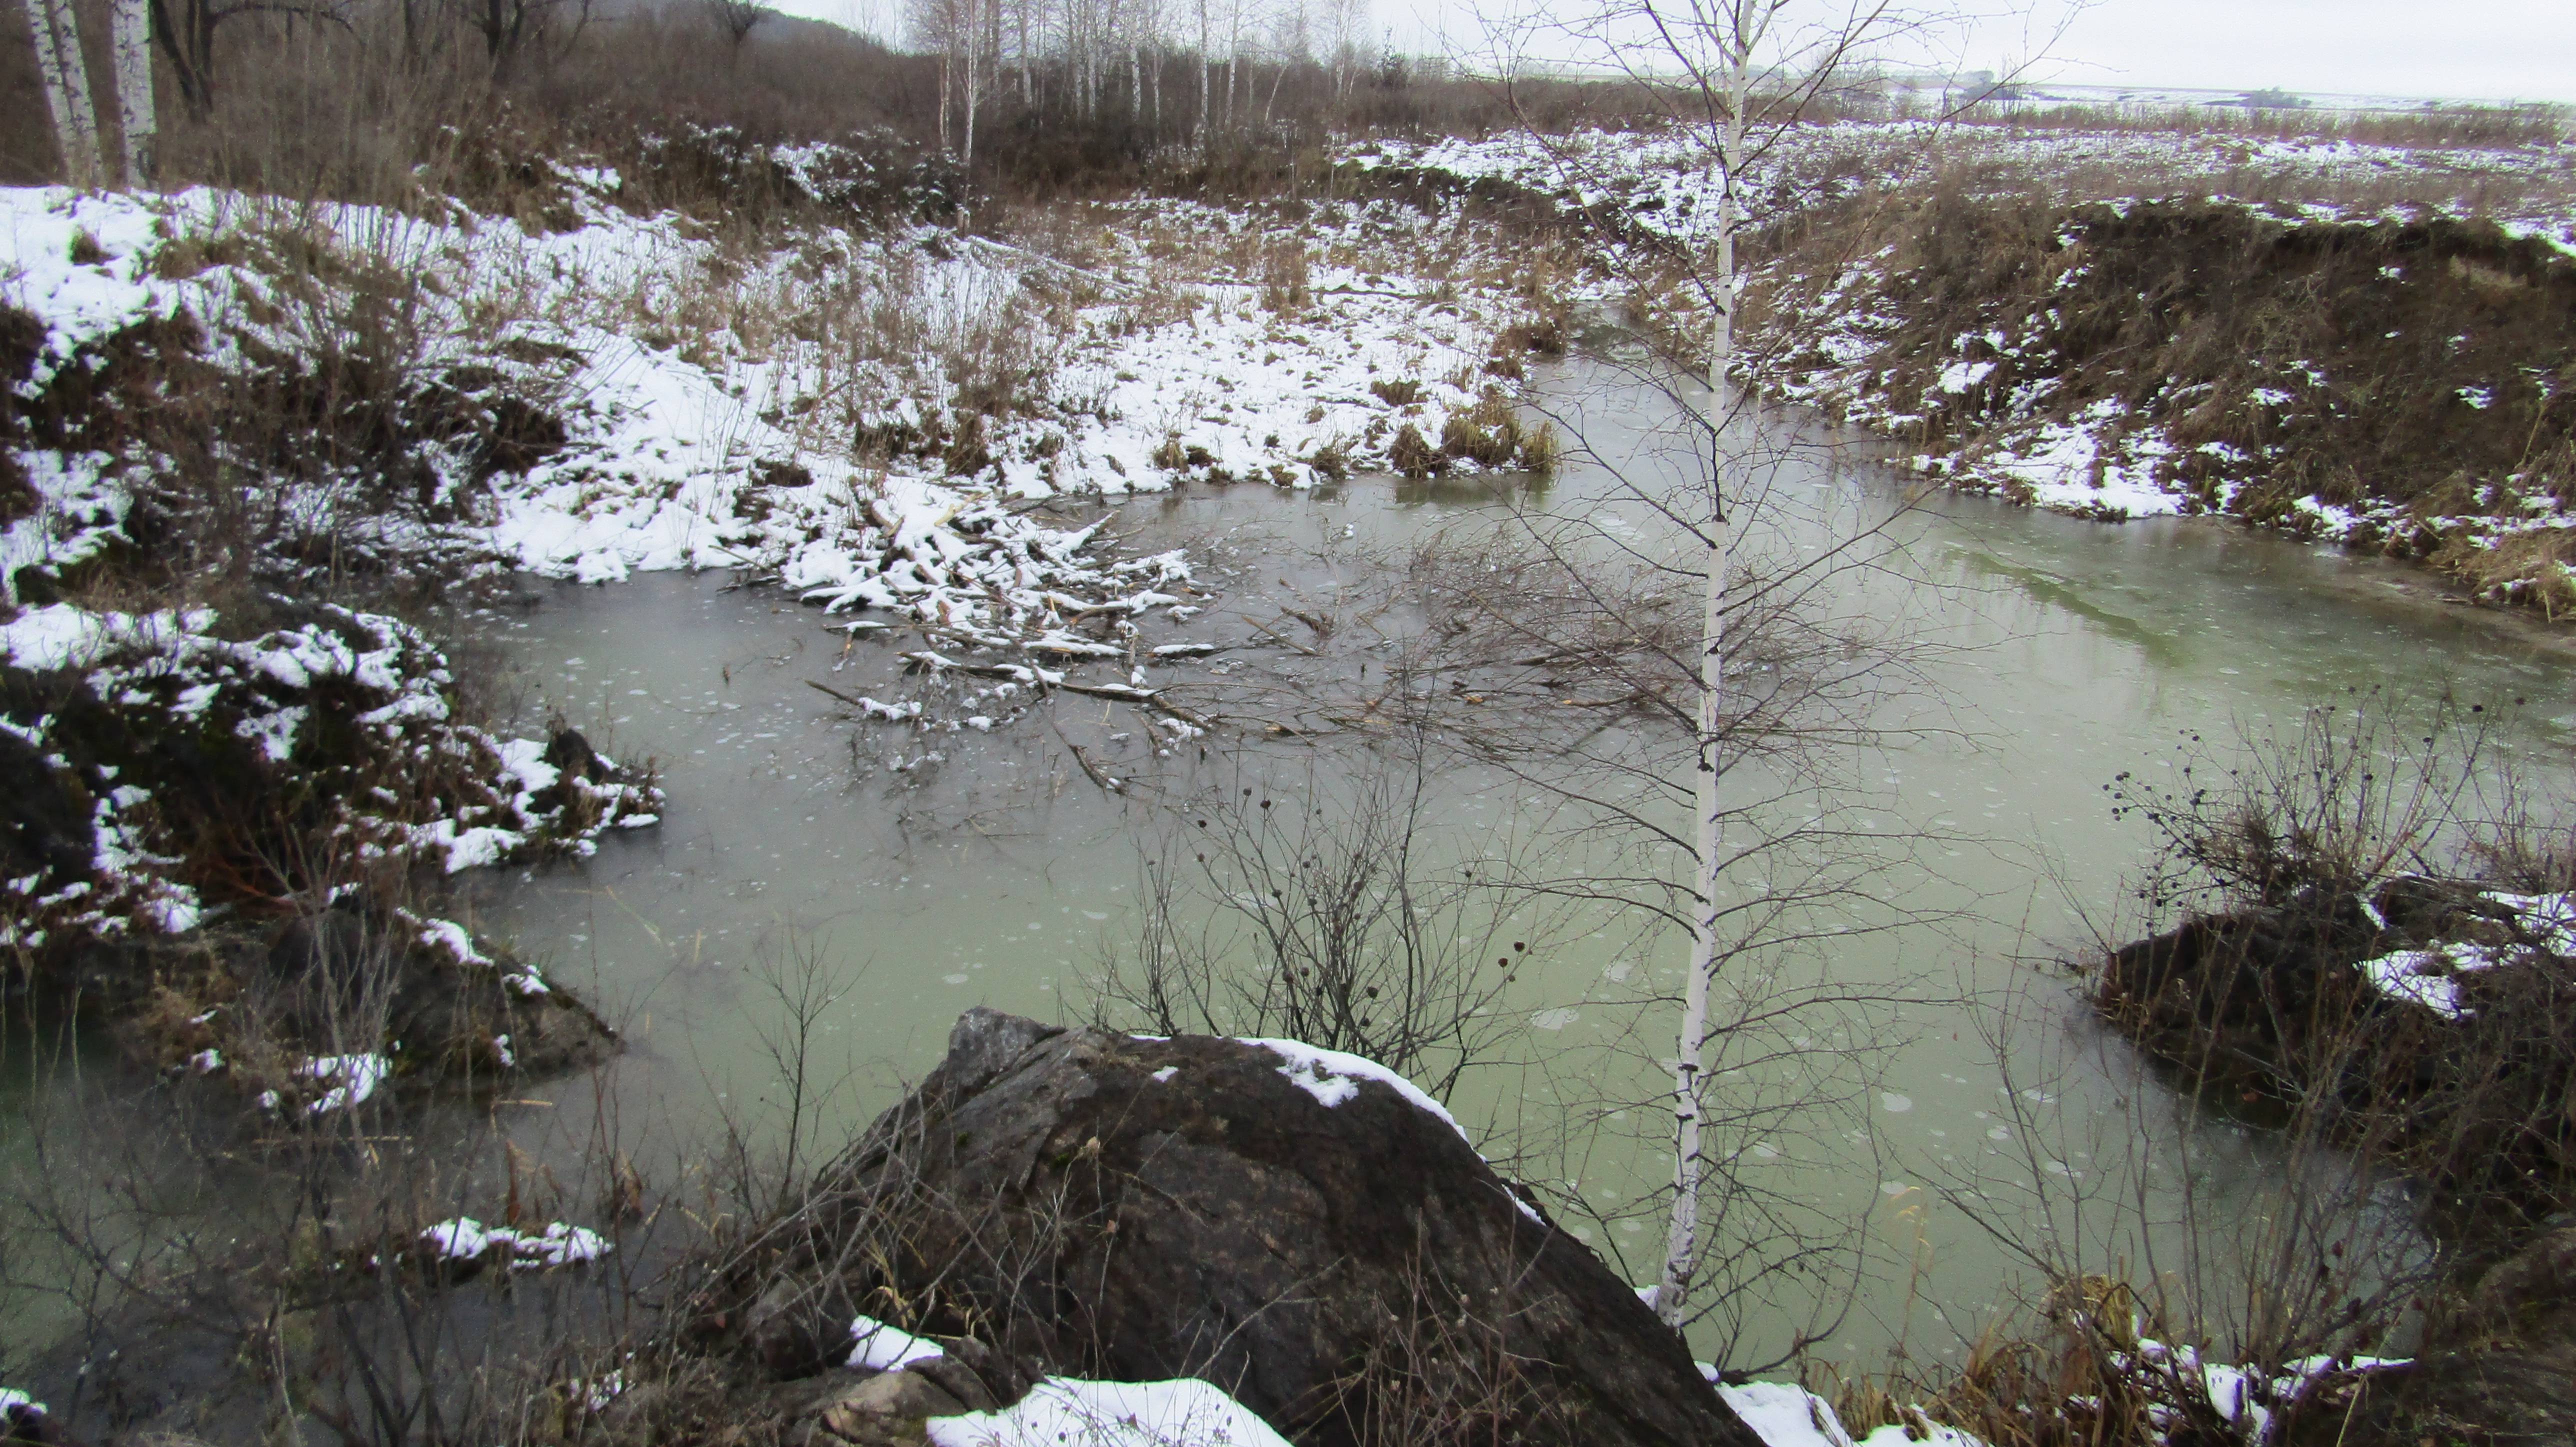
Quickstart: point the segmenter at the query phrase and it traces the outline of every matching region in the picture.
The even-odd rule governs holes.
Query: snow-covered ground
[[[2148,1420],[2159,1434],[2186,1421],[2205,1420],[2202,1408],[2225,1424],[2246,1447],[2265,1447],[2276,1439],[2280,1413],[2321,1382],[2408,1365],[2404,1360],[2364,1356],[2345,1358],[2317,1356],[2288,1363],[2279,1370],[2205,1360],[2198,1349],[2131,1337],[2135,1350],[2110,1352],[2107,1366],[2145,1400]],[[1857,1435],[1847,1429],[1828,1400],[1792,1383],[1751,1382],[1740,1385],[1718,1384],[1720,1394],[1767,1447],[1905,1447],[1909,1442],[1939,1447],[1983,1447],[1980,1438],[1912,1409],[1909,1424],[1887,1424]],[[2019,1410],[2057,1416],[2063,1425],[2082,1431],[2081,1419],[2068,1420],[2069,1407],[2088,1417],[2101,1411],[2098,1399],[2074,1398],[2058,1404],[2017,1403]]]
[[[1274,240],[1250,218],[1184,202],[1101,209],[1092,246],[1112,261],[1101,270],[930,227],[879,235],[824,231],[746,256],[678,216],[634,217],[614,205],[614,176],[581,173],[581,228],[543,235],[469,216],[441,225],[361,207],[297,208],[206,190],[157,197],[0,190],[0,296],[49,328],[43,363],[19,391],[31,397],[79,352],[144,319],[184,313],[206,324],[217,363],[239,363],[244,346],[312,352],[339,339],[298,321],[300,247],[318,243],[353,267],[386,267],[416,281],[412,372],[427,379],[469,366],[493,369],[560,412],[566,443],[521,472],[495,475],[488,500],[436,540],[478,542],[520,569],[595,583],[642,569],[744,566],[842,606],[896,607],[916,618],[1033,623],[1078,589],[1089,607],[1185,576],[1160,563],[1123,570],[1083,564],[1087,538],[1023,521],[1007,501],[1165,489],[1189,477],[1259,480],[1295,487],[1384,463],[1395,434],[1409,421],[1427,435],[1501,383],[1483,373],[1496,333],[1523,309],[1507,274],[1431,281],[1396,267],[1430,258],[1448,234],[1435,217],[1328,203]],[[117,477],[135,458],[30,451],[21,458],[46,505],[5,535],[10,569],[95,548],[123,515]],[[432,454],[444,495],[465,493],[474,457]],[[984,455],[937,444],[981,427]],[[973,384],[992,411],[970,421],[962,393]],[[1296,290],[1264,280],[1263,265],[1288,265]]]
[[[358,206],[310,205],[201,189],[163,195],[0,189],[0,304],[31,317],[42,338],[14,390],[31,410],[109,368],[133,337],[185,332],[197,363],[237,375],[365,353],[401,398],[501,397],[538,422],[505,464],[493,436],[428,428],[411,446],[425,479],[418,508],[371,506],[359,478],[269,476],[246,452],[241,486],[291,533],[361,537],[376,554],[602,583],[652,569],[735,568],[822,607],[919,627],[936,647],[921,659],[1007,675],[980,700],[989,716],[1086,667],[1141,695],[1179,655],[1156,653],[1152,623],[1199,608],[1185,556],[1118,557],[1092,527],[1049,527],[1028,508],[1056,494],[1116,495],[1214,479],[1304,487],[1386,464],[1404,437],[1440,438],[1452,412],[1495,405],[1513,386],[1492,362],[1497,334],[1531,307],[1524,278],[1499,248],[1476,249],[1447,218],[1392,204],[1317,203],[1292,217],[1157,200],[1087,208],[1035,247],[921,225],[878,231],[808,228],[747,246],[675,214],[633,215],[614,172],[573,168],[556,177],[579,225],[551,232],[448,208],[435,220]],[[370,727],[434,732],[492,784],[490,809],[438,808],[365,846],[425,853],[452,869],[517,857],[534,839],[524,797],[551,783],[537,746],[447,726],[445,661],[416,632],[371,614],[251,637],[215,607],[96,613],[50,584],[125,546],[137,505],[176,463],[143,436],[89,447],[20,430],[7,444],[29,495],[0,532],[0,648],[18,668],[89,668],[96,698],[194,719],[220,694],[274,763],[293,756],[305,705],[272,684],[339,673],[375,692]],[[199,914],[131,781],[81,780],[102,802],[96,899],[65,916],[65,881],[15,880],[8,924],[17,939],[47,922],[186,928]],[[584,829],[653,822],[642,795],[601,811]],[[12,731],[62,764],[49,717],[17,719]],[[866,702],[869,713],[927,726],[917,707]]]
[[[2357,962],[2354,967],[2381,995],[2396,1001],[2418,1004],[2449,1020],[2461,1020],[2470,1012],[2460,999],[2462,976],[2500,967],[2576,959],[2576,895],[2553,893],[2535,895],[2490,890],[2478,896],[2481,902],[2499,912],[2512,939],[2503,943],[2471,939],[2436,941],[2421,948],[2402,949]]]

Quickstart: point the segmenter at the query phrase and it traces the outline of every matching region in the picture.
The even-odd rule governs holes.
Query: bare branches
[[[1265,781],[1180,803],[1160,854],[1146,862],[1144,926],[1133,958],[1110,961],[1094,983],[1103,1015],[1166,1034],[1201,1033],[1288,1038],[1377,1060],[1444,1098],[1470,1070],[1494,1064],[1518,1025],[1500,1008],[1524,961],[1549,944],[1566,911],[1515,911],[1520,900],[1497,884],[1513,870],[1452,834],[1428,829],[1428,781],[1419,759],[1372,753],[1363,772],[1346,787],[1327,787],[1312,773],[1292,786]]]

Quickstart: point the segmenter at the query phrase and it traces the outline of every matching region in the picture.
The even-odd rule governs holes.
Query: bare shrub
[[[1301,314],[1310,304],[1310,262],[1302,243],[1293,239],[1271,245],[1265,254],[1262,267],[1263,303],[1265,309],[1283,315]]]
[[[1546,950],[1565,921],[1497,886],[1510,867],[1427,824],[1431,786],[1420,764],[1377,757],[1347,786],[1327,786],[1312,774],[1292,785],[1261,783],[1180,803],[1158,855],[1148,859],[1143,885],[1144,917],[1133,957],[1112,957],[1091,981],[1098,1023],[1156,1031],[1292,1039],[1376,1060],[1444,1098],[1469,1071],[1493,1064],[1518,1033],[1518,1019],[1501,1008],[1532,950]]]

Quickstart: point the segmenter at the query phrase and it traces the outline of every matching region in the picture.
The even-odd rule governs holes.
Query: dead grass
[[[2430,565],[2485,597],[2541,611],[2548,622],[2576,616],[2576,571],[2569,566],[2576,557],[2576,531],[2550,526],[2490,540],[2463,537],[2442,543],[2428,559]]]

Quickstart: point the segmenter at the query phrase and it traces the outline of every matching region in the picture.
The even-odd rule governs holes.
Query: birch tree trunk
[[[963,60],[962,93],[962,164],[970,168],[973,163],[976,120],[980,101],[980,84],[981,36],[970,33]]]
[[[940,70],[939,97],[939,147],[943,156],[953,154],[951,135],[951,124],[954,57],[953,49],[943,54]]]
[[[1707,380],[1711,452],[1708,479],[1702,654],[1699,673],[1695,884],[1698,902],[1675,1065],[1675,1197],[1654,1306],[1667,1325],[1682,1325],[1700,1248],[1699,1208],[1706,1176],[1701,1089],[1708,1040],[1709,998],[1717,962],[1718,888],[1724,840],[1719,790],[1727,570],[1731,554],[1723,431],[1727,377],[1734,349],[1732,312],[1737,293],[1736,239],[1741,217],[1738,183],[1743,160],[1753,55],[1771,0],[1734,0],[1727,8],[1730,32],[1720,37],[1725,46],[1725,113],[1720,119],[1716,160],[1722,174],[1710,300],[1712,311]]]
[[[111,13],[115,79],[118,100],[124,179],[128,187],[142,187],[152,179],[157,126],[153,89],[152,50],[149,0],[114,0]]]
[[[85,188],[98,183],[101,157],[96,119],[74,10],[70,0],[25,0],[38,57],[40,76],[69,185]]]
[[[1208,0],[1198,0],[1199,43],[1196,63],[1200,79],[1197,123],[1201,153],[1206,154],[1211,144],[1213,132],[1210,110],[1212,71],[1211,44],[1212,38]]]

